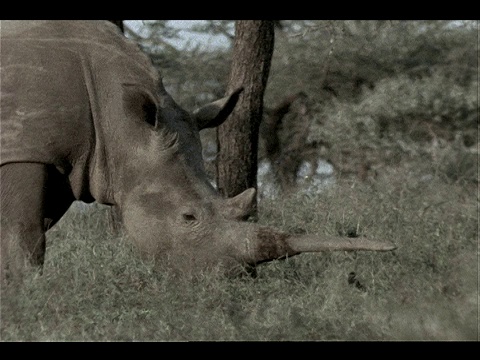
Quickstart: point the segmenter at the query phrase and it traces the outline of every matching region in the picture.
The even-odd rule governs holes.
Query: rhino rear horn
[[[207,104],[196,110],[192,114],[197,124],[199,130],[216,127],[222,124],[227,118],[233,110],[238,101],[240,95],[243,90],[243,87],[240,87],[228,96]]]
[[[250,188],[231,198],[226,199],[222,200],[221,206],[221,210],[224,217],[230,220],[246,220],[252,213],[254,209],[254,201],[256,194],[256,188]]]

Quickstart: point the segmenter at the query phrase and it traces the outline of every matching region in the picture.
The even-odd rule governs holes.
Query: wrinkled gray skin
[[[238,100],[241,89],[190,114],[180,108],[166,92],[157,73],[146,56],[112,24],[102,21],[54,21],[16,22],[2,21],[1,26],[1,257],[2,274],[14,271],[15,248],[32,264],[43,265],[45,251],[45,232],[60,219],[74,200],[114,205],[120,209],[125,228],[142,253],[164,262],[178,270],[196,271],[217,266],[229,273],[267,261],[308,251],[339,250],[368,250],[385,251],[395,249],[393,245],[361,238],[353,239],[313,236],[293,236],[254,224],[239,221],[250,213],[256,190],[250,189],[232,199],[222,199],[209,183],[203,167],[199,130],[219,125],[226,119]]]

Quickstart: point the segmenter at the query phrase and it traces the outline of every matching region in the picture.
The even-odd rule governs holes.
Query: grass
[[[399,167],[368,183],[337,181],[337,185],[321,193],[294,196],[280,200],[263,200],[260,204],[260,222],[293,232],[336,234],[354,229],[362,234],[396,243],[399,249],[390,253],[340,252],[301,255],[285,260],[259,265],[257,277],[225,278],[212,271],[181,279],[159,265],[139,260],[127,237],[111,235],[105,207],[94,206],[88,211],[71,210],[48,234],[46,263],[42,275],[31,273],[21,283],[10,284],[1,288],[1,341],[170,341],[203,340],[264,341],[279,340],[478,340],[478,193],[470,184],[447,183],[435,176],[424,182]],[[357,285],[348,283],[348,274],[356,273]]]

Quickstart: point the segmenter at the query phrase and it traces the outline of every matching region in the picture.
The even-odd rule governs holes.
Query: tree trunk
[[[217,184],[219,192],[226,197],[232,197],[251,187],[257,187],[257,156],[259,127],[263,111],[263,97],[269,73],[274,44],[274,20],[238,20],[235,25],[235,38],[233,52],[233,58],[227,91],[228,93],[241,86],[245,89],[229,119],[217,129],[217,143],[218,147],[217,168]]]

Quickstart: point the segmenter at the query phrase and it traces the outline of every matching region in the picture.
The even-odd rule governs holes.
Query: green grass
[[[301,255],[285,260],[259,265],[257,277],[226,278],[212,271],[193,277],[178,277],[160,266],[140,260],[126,237],[112,235],[109,231],[106,209],[97,205],[87,212],[71,211],[48,233],[46,261],[43,274],[29,274],[21,284],[15,283],[1,288],[1,341],[101,341],[268,340],[478,340],[478,198],[476,187],[458,183],[447,184],[437,177],[421,182],[417,176],[406,175],[405,168],[382,175],[371,183],[338,182],[337,186],[318,194],[298,195],[282,200],[265,200],[260,203],[260,222],[293,232],[335,234],[353,229],[364,235],[397,243],[398,249],[390,253],[340,252]],[[359,289],[347,281],[349,272],[354,272],[363,287]]]

